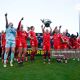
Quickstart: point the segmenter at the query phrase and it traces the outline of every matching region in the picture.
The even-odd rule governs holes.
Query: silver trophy
[[[40,19],[45,26],[46,27],[50,27],[51,22],[52,24],[51,20],[47,19]]]

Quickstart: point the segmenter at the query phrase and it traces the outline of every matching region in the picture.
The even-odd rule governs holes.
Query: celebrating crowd
[[[27,50],[28,48],[26,39],[27,41],[28,37],[30,40],[30,44],[32,52],[31,51],[30,58],[31,62],[33,62],[39,46],[38,45],[42,46],[42,49],[44,53],[42,56],[43,56],[43,60],[45,64],[46,60],[47,55],[48,57],[48,62],[50,65],[51,53],[51,47],[52,45],[52,49],[55,50],[63,50],[74,49],[78,49],[79,51],[80,47],[80,37],[79,37],[77,32],[77,35],[71,34],[71,35],[69,34],[67,28],[62,34],[61,31],[61,26],[57,27],[57,25],[53,30],[50,26],[50,23],[52,22],[48,21],[49,22],[45,23],[44,27],[42,24],[41,26],[42,32],[42,36],[41,38],[39,33],[37,38],[35,31],[35,27],[33,26],[29,27],[28,30],[29,31],[24,31],[23,28],[24,27],[21,22],[23,22],[21,21],[25,19],[22,17],[18,24],[18,25],[17,29],[15,29],[13,24],[12,22],[8,23],[7,12],[5,15],[6,27],[6,31],[4,31],[6,32],[2,31],[1,36],[1,43],[2,51],[1,55],[4,68],[5,67],[7,67],[8,58],[9,56],[8,54],[10,53],[10,66],[13,66],[14,57],[15,57],[18,63],[19,64],[23,63],[25,61],[27,62],[28,61],[28,57]],[[68,56],[64,55],[64,60],[67,61],[67,57]],[[46,27],[49,26],[47,27],[51,29],[49,30],[44,28]]]

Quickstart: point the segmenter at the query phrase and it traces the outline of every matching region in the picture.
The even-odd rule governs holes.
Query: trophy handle
[[[43,22],[41,23],[44,23],[44,19],[42,20],[43,19],[39,19]]]

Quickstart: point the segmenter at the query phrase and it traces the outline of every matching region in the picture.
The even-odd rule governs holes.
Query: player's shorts
[[[31,47],[38,47],[38,41],[36,40],[30,40],[30,43]]]
[[[50,44],[43,44],[43,51],[49,51],[51,47],[50,48]]]
[[[59,45],[55,45],[53,46],[55,50],[60,50],[61,48],[61,46]]]
[[[6,40],[6,45],[5,46],[6,48],[15,47],[15,40]]]
[[[27,42],[24,40],[25,41],[19,40],[16,41],[16,45],[17,49],[19,47],[27,48]]]
[[[68,49],[68,46],[66,45],[62,45],[62,49]]]

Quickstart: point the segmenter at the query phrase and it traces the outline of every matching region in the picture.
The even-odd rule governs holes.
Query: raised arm
[[[50,26],[50,33],[52,33],[52,28]]]
[[[59,33],[61,33],[61,27],[63,26],[59,26]]]
[[[52,34],[54,34],[56,29],[57,29],[57,25],[52,32]]]
[[[44,28],[42,24],[41,27],[43,34],[44,32],[45,26]]]
[[[6,27],[7,28],[8,28],[8,24],[7,13],[5,15]]]
[[[22,17],[18,24],[18,26],[17,30],[20,30],[21,24],[21,23],[24,18]]]
[[[78,31],[76,37],[77,38],[79,36]]]

